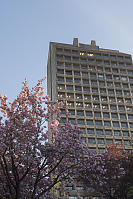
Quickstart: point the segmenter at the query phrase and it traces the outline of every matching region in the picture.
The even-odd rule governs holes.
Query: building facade
[[[66,116],[65,109],[61,108],[61,117],[62,115],[61,124],[62,124],[68,120],[73,123],[77,118],[78,125],[81,130],[82,136],[81,141],[87,143],[90,151],[103,153],[105,150],[108,144],[116,143],[119,145],[124,144],[125,150],[131,150],[130,141],[133,136],[133,67],[131,55],[114,50],[104,49],[98,47],[95,41],[91,41],[91,45],[87,44],[78,43],[78,38],[74,38],[73,44],[67,44],[52,42],[50,42],[48,60],[47,71],[48,89],[47,87],[48,94],[53,101],[57,99],[63,101],[71,114],[68,119]]]

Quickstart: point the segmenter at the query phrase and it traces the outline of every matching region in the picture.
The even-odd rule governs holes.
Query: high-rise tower
[[[68,120],[73,123],[76,117],[82,133],[82,141],[87,143],[88,146],[91,151],[103,152],[108,144],[116,143],[119,144],[124,143],[125,147],[125,150],[130,150],[130,140],[133,135],[133,68],[131,55],[114,50],[104,49],[98,47],[95,41],[91,41],[91,45],[78,43],[78,39],[74,37],[73,44],[67,44],[51,42],[50,43],[47,69],[48,89],[48,94],[52,100],[63,100],[71,114]],[[62,118],[61,123],[66,121],[65,109],[61,109]]]

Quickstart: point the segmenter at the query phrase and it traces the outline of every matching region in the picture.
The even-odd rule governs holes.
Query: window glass
[[[67,90],[73,90],[73,86],[72,85],[68,85],[66,86]]]
[[[88,143],[91,144],[95,144],[96,142],[94,138],[88,138]]]
[[[74,76],[80,76],[80,72],[78,71],[74,71]]]
[[[127,131],[123,131],[122,134],[123,132],[123,136],[129,136],[129,132]]]
[[[77,83],[81,83],[81,79],[74,79],[74,82]]]
[[[111,113],[112,118],[118,118],[118,117],[117,113]]]
[[[89,125],[93,125],[93,120],[86,120],[86,124]]]
[[[108,144],[112,144],[113,142],[113,140],[109,139],[107,139],[106,142]]]
[[[75,86],[75,90],[78,91],[82,91],[82,88],[79,86]]]
[[[87,133],[90,134],[94,134],[94,129],[87,129]]]
[[[88,111],[86,111],[86,116],[92,117],[92,112]]]
[[[121,122],[121,125],[123,128],[127,128],[128,126],[126,122]]]
[[[101,129],[96,129],[96,134],[98,135],[102,135],[103,134],[103,130]]]
[[[64,77],[59,77],[57,78],[59,82],[60,81],[64,82]]]
[[[114,136],[121,136],[121,132],[119,131],[114,131]]]
[[[77,110],[77,115],[82,116],[84,116],[84,112],[81,110]]]
[[[101,113],[99,112],[94,112],[94,116],[97,117],[101,117]]]
[[[119,127],[119,122],[117,122],[113,121],[113,127]]]
[[[98,144],[104,144],[104,139],[100,138],[102,139],[97,139]]]
[[[103,113],[103,118],[109,118],[109,116],[110,118],[109,113]]]
[[[102,121],[100,121],[96,120],[95,123],[97,126],[102,126]]]
[[[104,126],[110,126],[110,124],[111,126],[110,121],[104,121]]]
[[[66,71],[66,75],[72,75],[72,71]]]
[[[112,131],[110,130],[105,130],[105,135],[113,136],[112,135]]]
[[[120,119],[126,119],[126,115],[124,114],[120,114]]]
[[[84,125],[85,123],[83,119],[78,119],[78,124],[80,125]]]

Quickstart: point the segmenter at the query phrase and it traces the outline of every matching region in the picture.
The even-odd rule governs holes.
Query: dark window
[[[94,138],[88,138],[88,143],[91,144],[95,144],[96,142]]]
[[[99,86],[105,86],[105,82],[101,81],[99,81]]]
[[[133,123],[130,123],[130,128],[133,128]]]
[[[128,115],[128,119],[133,119],[133,115]]]
[[[118,118],[118,117],[117,113],[111,113],[112,118]]]
[[[72,78],[66,78],[66,82],[72,82],[73,81]]]
[[[105,130],[105,135],[113,136],[112,135],[112,131],[110,130]]]
[[[124,114],[120,114],[120,119],[126,119],[126,115]]]
[[[95,121],[95,124],[98,126],[102,126],[102,121]]]
[[[121,126],[125,128],[129,127],[128,126],[126,122],[121,122]]]
[[[74,79],[74,82],[77,83],[81,83],[81,79]]]
[[[101,117],[101,113],[99,112],[94,112],[94,116],[97,117]]]
[[[120,111],[124,111],[125,110],[124,106],[118,106]]]
[[[120,90],[116,90],[116,94],[118,95],[122,95],[122,91]]]
[[[75,115],[75,110],[69,110],[69,112],[71,115]]]
[[[114,120],[113,125],[113,127],[119,127],[119,122],[115,122]]]
[[[104,139],[100,138],[102,139],[97,139],[98,144],[104,144]]]
[[[79,110],[77,111],[77,115],[82,116],[84,116],[84,112]]]
[[[58,77],[58,81],[60,81],[64,82],[64,77]]]
[[[110,109],[112,110],[116,110],[116,106],[114,105],[110,105]]]
[[[88,111],[86,111],[86,116],[92,117],[92,112]]]
[[[88,73],[86,72],[82,72],[82,76],[87,77],[88,77]]]
[[[98,92],[98,89],[96,88],[92,88],[92,92]]]
[[[90,134],[94,134],[94,129],[87,129],[87,133]]]
[[[108,144],[112,144],[113,142],[113,140],[109,139],[107,139],[106,142]]]
[[[83,84],[89,84],[89,80],[87,80],[83,79]]]
[[[100,89],[100,93],[104,93],[105,94],[106,93],[106,89]]]
[[[88,87],[83,87],[83,90],[87,92],[91,91],[90,90],[90,88]]]
[[[80,72],[76,71],[74,71],[74,76],[80,76]]]
[[[103,130],[101,129],[96,129],[96,134],[98,135],[102,135],[103,134]]]
[[[111,126],[110,121],[104,121],[104,126],[110,126],[110,124]]]
[[[120,87],[121,86],[120,83],[115,83],[115,87]]]
[[[121,132],[119,131],[114,131],[114,136],[121,136]]]
[[[78,119],[78,124],[80,125],[84,125],[85,124],[84,120],[80,119]]]
[[[72,71],[66,71],[67,76],[68,75],[72,75]]]
[[[118,69],[113,68],[112,71],[114,73],[118,73]]]
[[[82,70],[83,69],[87,69],[87,66],[85,65],[81,65]]]
[[[75,86],[75,90],[78,91],[82,91],[82,88],[78,86]]]
[[[107,82],[107,86],[110,87],[114,86],[113,85],[113,82]]]
[[[108,90],[108,94],[114,94],[114,90]]]
[[[73,90],[73,86],[72,85],[68,85],[66,86],[67,90]]]
[[[96,78],[96,74],[95,73],[91,73],[90,76],[92,78]]]
[[[93,125],[93,120],[86,120],[87,125]]]
[[[129,132],[127,131],[123,131],[122,134],[123,132],[123,136],[129,136]]]
[[[112,75],[106,75],[106,79],[112,79]]]
[[[103,113],[103,117],[105,118],[109,118],[109,116],[110,118],[109,113]]]

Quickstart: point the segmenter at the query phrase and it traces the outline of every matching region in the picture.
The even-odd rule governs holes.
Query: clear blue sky
[[[132,23],[133,17],[133,0],[0,0],[0,93],[5,94],[12,100],[16,97],[22,86],[21,82],[27,77],[29,81],[30,85],[34,85],[37,80],[47,75],[46,72],[47,61],[49,42],[52,41],[67,43],[72,43],[73,37],[78,37],[80,43],[90,43],[91,40],[96,40],[97,45],[103,48],[117,49],[123,52],[133,54],[133,27]]]

